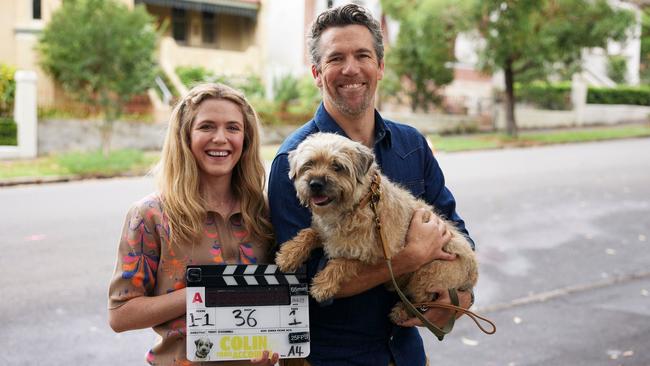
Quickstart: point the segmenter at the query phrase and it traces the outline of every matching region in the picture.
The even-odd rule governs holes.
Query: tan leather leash
[[[374,215],[375,223],[375,230],[384,255],[394,288],[405,305],[411,314],[416,316],[440,341],[452,330],[455,323],[456,316],[459,312],[468,315],[485,334],[494,334],[496,331],[496,325],[490,320],[478,315],[467,309],[460,307],[456,289],[448,289],[452,305],[428,302],[412,304],[401,290],[396,281],[392,267],[391,258],[388,252],[387,243],[380,218],[377,209],[377,205],[381,198],[381,179],[379,174],[376,172],[372,179],[369,192],[359,203],[359,208],[362,208],[369,203]],[[453,310],[454,314],[445,326],[441,329],[429,321],[416,307],[439,308]],[[478,320],[479,319],[489,323],[493,330],[489,331],[482,327]]]

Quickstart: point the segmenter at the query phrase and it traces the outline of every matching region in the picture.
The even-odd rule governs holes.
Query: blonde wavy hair
[[[191,151],[190,133],[199,105],[204,101],[210,99],[228,100],[239,106],[244,118],[244,141],[242,154],[232,173],[231,188],[234,194],[240,201],[244,224],[256,242],[269,244],[273,241],[272,229],[268,216],[268,205],[264,196],[265,172],[260,153],[260,140],[257,114],[242,93],[226,85],[214,83],[204,83],[196,86],[175,106],[170,119],[162,151],[162,155],[155,172],[164,212],[167,217],[170,229],[169,243],[190,244],[195,242],[203,231],[207,212],[200,190],[198,165]]]

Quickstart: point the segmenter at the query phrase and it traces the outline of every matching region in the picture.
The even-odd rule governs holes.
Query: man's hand
[[[258,366],[272,366],[276,364],[278,362],[279,358],[279,354],[277,353],[273,353],[269,359],[269,351],[264,350],[262,355],[258,358],[251,359],[251,364]]]
[[[408,230],[404,249],[397,253],[393,259],[393,265],[396,271],[396,275],[399,275],[412,272],[418,269],[423,265],[437,259],[448,260],[454,260],[457,255],[448,253],[442,250],[443,246],[447,244],[451,238],[451,233],[447,228],[447,224],[435,215],[433,215],[425,209],[418,209],[414,213]]]
[[[438,308],[430,308],[422,314],[428,319],[428,320],[439,328],[445,327],[454,314],[453,310]],[[470,291],[457,291],[459,302],[459,306],[465,309],[469,309],[472,304],[472,295]],[[445,288],[445,290],[436,291],[440,296],[433,302],[443,304],[452,305],[448,291]],[[408,319],[398,325],[405,327],[419,326],[423,326],[422,322],[417,317]],[[459,312],[455,314],[457,319],[464,314]]]

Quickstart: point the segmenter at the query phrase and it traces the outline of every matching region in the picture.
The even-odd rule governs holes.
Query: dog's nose
[[[319,178],[314,178],[309,181],[309,186],[311,191],[314,192],[320,192],[323,190],[324,186],[325,185],[323,180]]]

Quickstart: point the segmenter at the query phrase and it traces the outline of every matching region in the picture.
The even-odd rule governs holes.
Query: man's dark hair
[[[361,25],[366,27],[370,32],[373,38],[375,52],[379,62],[383,60],[384,51],[383,42],[383,37],[380,24],[367,9],[355,4],[349,4],[330,9],[320,14],[312,24],[311,31],[308,37],[308,44],[311,60],[318,70],[320,70],[320,63],[322,55],[319,52],[319,43],[322,33],[329,28],[334,27],[341,27],[349,25]]]

